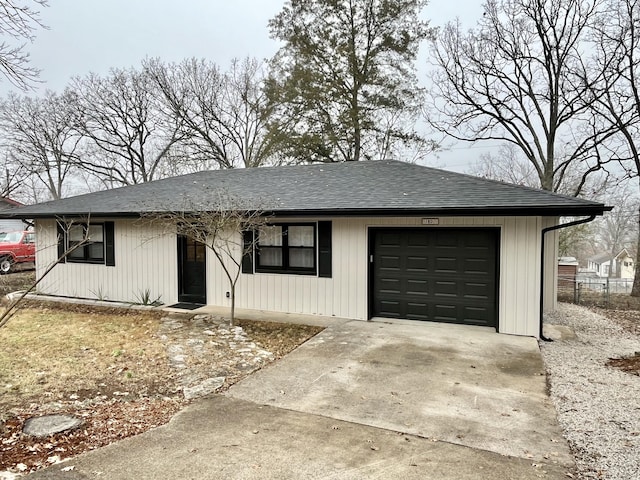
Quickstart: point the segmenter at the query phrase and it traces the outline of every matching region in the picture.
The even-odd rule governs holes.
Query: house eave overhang
[[[273,209],[264,211],[265,216],[284,217],[331,217],[408,216],[455,217],[474,216],[579,216],[602,215],[605,211],[610,211],[613,207],[597,204],[577,205],[521,206],[438,207],[432,208],[333,208],[303,209]],[[138,218],[144,215],[151,215],[155,212],[104,212],[100,211],[88,212],[64,212],[57,213],[29,211],[25,212],[8,212],[0,214],[0,218],[26,218],[30,219],[73,218]]]
[[[370,209],[325,209],[303,210],[275,210],[264,213],[275,216],[334,216],[338,217],[375,216],[423,216],[440,217],[489,216],[579,216],[602,215],[613,207],[604,206],[550,207],[488,207],[434,208]]]

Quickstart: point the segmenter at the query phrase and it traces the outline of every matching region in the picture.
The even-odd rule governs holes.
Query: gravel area
[[[550,382],[550,394],[558,412],[558,418],[575,456],[580,479],[640,479],[640,377],[605,365],[609,359],[632,355],[640,349],[640,337],[625,331],[610,320],[584,307],[567,304],[559,304],[558,310],[546,316],[545,323],[566,326],[575,332],[576,338],[540,343]]]

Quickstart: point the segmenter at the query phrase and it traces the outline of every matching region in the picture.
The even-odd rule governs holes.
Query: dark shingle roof
[[[141,213],[174,210],[211,210],[218,200],[220,191],[228,192],[229,197],[243,199],[246,208],[266,211],[279,215],[397,215],[406,214],[429,215],[582,215],[601,214],[610,208],[598,203],[543,191],[407,163],[386,161],[357,162],[207,171],[63,199],[15,209],[13,215],[25,218],[84,215],[101,216],[136,216]]]

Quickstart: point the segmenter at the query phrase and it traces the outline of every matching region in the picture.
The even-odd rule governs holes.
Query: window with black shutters
[[[317,273],[317,264],[316,223],[292,223],[290,224],[275,224],[261,227],[257,233],[256,261],[255,272],[272,273],[306,274],[313,275]]]

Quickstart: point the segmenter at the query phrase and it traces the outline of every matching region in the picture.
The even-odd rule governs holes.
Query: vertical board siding
[[[38,291],[46,294],[139,303],[147,290],[154,301],[158,297],[163,303],[174,303],[177,299],[177,253],[175,235],[167,235],[163,231],[137,225],[134,220],[115,220],[115,266],[111,266],[75,263],[65,263],[57,265],[40,283]],[[36,240],[37,244],[36,271],[37,278],[41,277],[46,269],[57,259],[57,242],[56,223],[52,220],[37,220],[36,225]],[[94,219],[95,223],[110,219]]]
[[[248,309],[331,316],[368,320],[368,252],[368,228],[391,226],[415,226],[425,228],[460,227],[500,227],[498,302],[499,331],[503,333],[538,336],[539,310],[541,229],[558,220],[539,217],[441,217],[438,226],[422,226],[421,217],[332,218],[332,277],[259,273],[240,274],[236,289],[236,307]],[[95,298],[98,291],[107,299],[133,302],[147,287],[154,297],[160,295],[164,303],[177,302],[178,284],[176,236],[137,226],[134,220],[115,220],[116,266],[77,264],[61,264],[43,281],[40,291],[59,295]],[[226,293],[230,291],[229,281],[214,255],[207,250],[207,304],[230,307]],[[37,220],[38,261],[37,270],[39,276],[56,257],[55,221]],[[549,235],[548,257],[555,261],[553,236]]]
[[[236,306],[240,308],[307,314],[314,314],[366,320],[368,316],[368,232],[370,227],[398,226],[421,226],[421,218],[405,217],[374,217],[370,218],[345,218],[333,219],[333,249],[332,253],[333,271],[332,278],[320,278],[316,276],[267,274],[261,273],[241,274],[237,288]],[[543,225],[542,217],[453,217],[440,219],[440,225],[426,228],[457,227],[497,227],[501,229],[500,241],[498,306],[499,316],[499,332],[532,336],[538,335],[540,275],[540,232]],[[209,256],[208,303],[228,307],[231,301],[224,295],[229,289],[227,279],[213,256]]]

